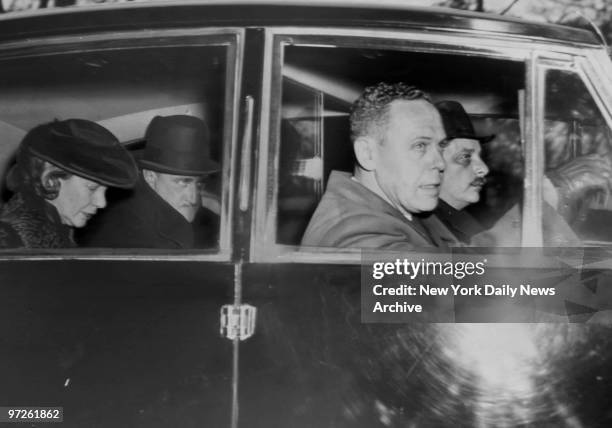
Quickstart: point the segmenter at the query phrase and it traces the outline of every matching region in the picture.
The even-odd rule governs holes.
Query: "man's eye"
[[[460,164],[465,165],[469,164],[471,161],[471,155],[469,154],[461,154],[463,155],[459,155],[456,159],[456,162]]]
[[[428,144],[429,143],[423,142],[418,142],[413,145],[413,148],[419,151],[423,151],[427,148]]]

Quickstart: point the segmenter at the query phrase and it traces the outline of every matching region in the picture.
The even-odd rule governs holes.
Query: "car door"
[[[148,122],[156,115],[184,114],[200,117],[208,123],[213,141],[211,156],[223,166],[221,172],[207,182],[208,193],[216,196],[217,226],[203,225],[203,233],[215,238],[197,249],[175,250],[154,250],[142,248],[5,249],[0,252],[1,373],[0,402],[7,406],[63,406],[63,426],[229,426],[231,419],[234,345],[219,333],[221,307],[234,301],[234,242],[240,242],[241,230],[234,225],[233,208],[237,121],[244,32],[238,28],[194,29],[87,33],[47,38],[30,38],[0,46],[1,86],[0,117],[2,177],[14,166],[14,154],[26,131],[36,125],[58,119],[83,118],[95,121],[110,129],[137,157]],[[13,194],[3,180],[2,187],[4,204]],[[111,189],[107,194],[108,210],[119,195]],[[86,226],[76,234],[77,243],[88,234]]]
[[[462,102],[480,134],[497,134],[486,159],[492,169],[486,197],[479,204],[482,223],[493,225],[514,207],[519,215],[507,220],[501,257],[497,248],[479,248],[473,256],[487,262],[487,268],[504,278],[521,278],[527,268],[541,269],[540,261],[517,246],[542,246],[541,178],[534,166],[538,158],[537,120],[541,86],[537,78],[534,49],[556,50],[536,43],[488,38],[482,34],[407,31],[312,28],[266,29],[262,96],[264,100],[259,131],[255,205],[249,261],[243,268],[242,301],[258,307],[257,333],[240,348],[240,426],[334,426],[483,426],[543,424],[560,425],[573,418],[603,424],[609,417],[600,405],[597,411],[571,389],[597,390],[598,380],[584,376],[576,346],[579,340],[609,355],[610,345],[605,336],[610,329],[583,325],[575,329],[565,324],[488,324],[442,324],[417,321],[408,317],[388,318],[378,323],[363,318],[363,281],[373,259],[386,260],[382,252],[342,248],[300,246],[301,237],[323,193],[331,170],[352,172],[353,162],[348,119],[351,105],[365,87],[381,81],[403,81],[429,92],[434,101],[449,99]],[[411,260],[453,260],[455,253],[443,255],[419,248],[401,254]],[[589,369],[609,373],[609,356],[590,361]],[[477,319],[468,312],[466,319],[451,311],[451,318],[442,318],[444,323]],[[558,384],[545,373],[558,373]],[[544,409],[570,408],[568,413]]]

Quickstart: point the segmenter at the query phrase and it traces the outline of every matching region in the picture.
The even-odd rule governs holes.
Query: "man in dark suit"
[[[417,214],[431,211],[436,207],[445,164],[442,155],[445,134],[438,111],[423,92],[414,87],[402,83],[392,84],[380,83],[366,89],[353,105],[350,118],[353,147],[357,161],[353,174],[333,171],[324,194],[301,241],[303,246],[349,247],[397,250],[409,250],[421,247],[434,247],[445,248],[456,240],[434,215],[422,220]]]
[[[463,209],[480,200],[480,193],[486,181],[489,169],[481,157],[482,145],[492,140],[495,135],[477,135],[469,117],[461,104],[455,101],[442,101],[435,104],[441,116],[445,131],[448,144],[443,155],[445,162],[446,168],[441,187],[440,200],[434,212],[437,217],[444,223],[461,243],[470,244],[472,237],[486,230],[474,217]]]
[[[474,246],[521,246],[521,214],[519,204],[515,203],[502,218],[498,219],[493,227],[487,230],[466,209],[469,205],[479,202],[489,169],[481,157],[482,145],[492,140],[494,135],[477,135],[468,114],[460,103],[455,101],[441,101],[436,104],[445,130],[447,144],[443,154],[446,167],[441,187],[439,204],[433,212],[455,236],[463,244]],[[544,245],[567,246],[582,245],[580,240],[564,218],[564,205],[583,198],[586,193],[595,189],[602,189],[606,191],[610,188],[611,165],[605,157],[588,155],[578,157],[552,171],[548,171],[543,181],[544,188],[543,217],[543,231]]]
[[[208,129],[203,121],[195,117],[184,115],[165,116],[154,117],[147,129],[145,137],[146,145],[142,158],[138,160],[142,175],[133,193],[109,207],[104,216],[98,219],[88,230],[82,241],[85,245],[97,247],[187,249],[194,248],[196,241],[193,224],[202,209],[202,188],[206,175],[219,170],[219,165],[210,158],[210,139]],[[218,223],[214,222],[207,227],[218,229]],[[209,233],[210,237],[217,233]]]

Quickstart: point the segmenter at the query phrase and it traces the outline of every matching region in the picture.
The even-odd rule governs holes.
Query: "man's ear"
[[[155,172],[150,170],[144,169],[143,168],[142,172],[144,180],[154,189],[155,188],[156,180],[157,177]]]
[[[367,171],[371,171],[375,169],[376,165],[377,153],[377,147],[378,143],[374,139],[370,137],[363,136],[357,138],[354,142],[354,148],[355,154],[357,161],[362,168]]]

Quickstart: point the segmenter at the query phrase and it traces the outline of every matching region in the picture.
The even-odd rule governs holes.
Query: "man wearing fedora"
[[[201,197],[202,181],[206,175],[220,170],[220,166],[210,158],[210,138],[207,126],[201,119],[186,115],[174,115],[172,116],[157,116],[150,122],[145,135],[146,144],[143,155],[138,161],[141,171],[141,177],[132,194],[116,203],[100,218],[84,238],[86,245],[95,247],[188,249],[195,247],[195,239],[193,223],[202,206]]]
[[[443,155],[446,167],[440,189],[439,201],[434,213],[456,237],[462,243],[469,244],[473,236],[486,230],[476,219],[464,210],[470,204],[477,203],[480,199],[480,193],[486,181],[489,169],[481,157],[481,144],[491,141],[495,135],[480,136],[476,134],[470,119],[461,104],[455,101],[442,101],[435,104],[441,116],[448,144],[445,148]]]
[[[455,101],[442,101],[435,104],[440,114],[446,135],[447,144],[443,154],[446,167],[440,189],[440,199],[434,213],[455,236],[460,243],[475,246],[520,246],[520,209],[517,203],[488,230],[464,209],[470,205],[478,202],[489,171],[481,156],[482,145],[494,139],[494,135],[477,135],[468,114],[460,103]],[[543,215],[546,220],[543,224],[544,241],[546,245],[580,245],[580,240],[557,210],[562,209],[559,199],[570,200],[580,199],[584,193],[595,188],[610,186],[609,178],[612,174],[611,164],[591,156],[583,156],[575,159],[553,171],[549,171],[544,180],[544,192]]]
[[[134,160],[109,130],[94,122],[83,119],[68,119],[39,125],[27,133],[20,145],[17,156],[17,162],[11,169],[7,178],[8,189],[14,192],[11,198],[0,210],[0,248],[24,247],[29,248],[59,248],[76,246],[73,236],[75,228],[83,228],[98,211],[106,206],[106,187],[132,188],[136,181],[138,173]]]

